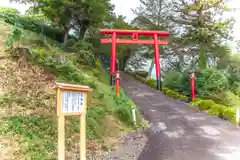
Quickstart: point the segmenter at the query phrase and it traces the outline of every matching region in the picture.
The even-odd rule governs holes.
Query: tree
[[[237,42],[237,47],[236,48],[239,53],[240,49],[240,40],[237,40],[236,44]]]
[[[165,1],[163,0],[140,0],[140,6],[133,10],[133,12],[138,16],[132,21],[132,25],[138,27],[139,29],[154,30],[163,30],[167,28],[167,26],[165,22],[166,14],[167,14],[166,10],[167,4],[163,2]],[[148,73],[148,80],[151,76],[152,70],[154,66],[153,46],[147,46],[149,47],[144,47],[145,52],[141,55],[147,58],[151,58],[151,64]],[[163,47],[160,47],[160,52],[162,55],[163,51]]]
[[[130,30],[135,28],[126,22],[125,21],[125,17],[124,17],[120,15],[119,16],[114,13],[109,13],[109,15],[105,17],[104,21],[100,24],[99,25],[90,27],[89,31],[86,35],[86,36],[85,40],[88,41],[93,44],[94,52],[95,52],[97,57],[101,57],[105,59],[107,59],[107,57],[110,57],[111,51],[111,44],[102,44],[100,43],[100,39],[103,35],[99,35],[99,29],[103,28],[114,29],[123,29]],[[123,70],[126,66],[129,58],[133,56],[138,47],[138,45],[128,44],[118,44],[117,47],[117,57],[119,64],[120,70]],[[118,35],[118,38],[126,38],[126,36],[124,36]],[[110,38],[109,35],[108,38]]]
[[[230,10],[226,4],[226,0],[175,0],[173,3],[173,8],[174,14],[170,15],[172,20],[177,26],[181,26],[182,30],[180,34],[180,39],[179,43],[185,45],[183,46],[188,46],[197,47],[198,51],[199,61],[199,68],[207,68],[207,56],[213,52],[217,47],[221,47],[227,40],[231,40],[231,31],[233,22],[231,18],[227,19],[221,19],[221,15]]]
[[[49,20],[56,24],[61,28],[63,28],[65,33],[63,39],[64,39],[64,43],[66,43],[68,36],[70,30],[74,30],[76,35],[78,35],[79,39],[83,39],[85,34],[87,30],[91,26],[97,25],[103,21],[103,20],[109,13],[113,8],[111,4],[110,5],[110,0],[90,0],[86,1],[80,0],[28,0],[11,0],[21,3],[27,3],[31,4],[33,9],[38,12],[42,12]]]
[[[110,14],[111,16],[111,14],[113,10],[113,6],[110,2],[110,0],[91,0],[85,1],[79,0],[77,0],[82,2],[80,3],[79,1],[79,5],[75,5],[74,12],[74,16],[76,23],[76,28],[75,28],[78,34],[80,39],[83,39],[86,32],[90,27],[97,27],[101,25]]]

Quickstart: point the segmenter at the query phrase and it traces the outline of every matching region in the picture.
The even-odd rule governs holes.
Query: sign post
[[[93,91],[87,86],[70,84],[60,83],[56,83],[57,95],[57,105],[58,127],[58,160],[65,160],[65,116],[69,116],[78,115],[80,116],[80,160],[86,160],[86,118],[87,98],[88,92],[89,92]]]
[[[236,111],[236,121],[237,125],[240,125],[240,107],[238,107]]]
[[[115,77],[116,81],[115,79],[116,85],[116,96],[118,96],[120,91],[120,73],[118,70],[116,73],[116,79]]]
[[[199,74],[199,72],[188,72],[190,75],[191,86],[192,92],[192,99],[193,101],[196,97],[195,88],[195,81],[196,79],[195,74]]]

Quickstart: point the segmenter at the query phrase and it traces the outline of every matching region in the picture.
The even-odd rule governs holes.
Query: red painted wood
[[[154,43],[154,50],[155,64],[156,74],[156,78],[159,79],[160,73],[160,62],[159,64],[160,58],[159,53],[158,40],[158,36],[156,33],[154,36],[154,41],[153,39]]]
[[[128,39],[130,40],[126,39],[116,39],[116,43],[119,44],[154,44],[154,40],[134,40]],[[164,40],[158,40],[157,43],[159,45],[167,45],[168,43],[168,41]],[[112,43],[112,39],[108,39],[102,38],[101,41],[101,43]]]
[[[111,77],[112,75],[112,74],[116,72],[116,33],[113,33],[112,35],[111,44],[112,42],[111,57],[110,72]]]
[[[155,30],[156,31],[151,30],[153,31],[143,30],[125,30],[109,29],[100,29],[100,33],[103,34],[111,34],[115,33],[119,35],[131,35],[135,33],[138,33],[138,35],[152,35],[157,34],[159,36],[169,36],[169,32],[165,31],[161,31]]]

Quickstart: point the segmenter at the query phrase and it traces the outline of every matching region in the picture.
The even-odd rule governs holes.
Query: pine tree
[[[215,50],[221,47],[229,40],[231,40],[231,31],[233,23],[233,18],[223,19],[222,16],[223,14],[231,10],[227,7],[226,0],[175,0],[173,3],[173,10],[174,14],[171,15],[171,19],[177,26],[181,27],[182,32],[180,33],[180,37],[178,43],[182,43],[185,46],[190,46],[197,49],[199,58],[199,68],[203,69],[207,67],[207,62],[208,62],[207,58],[208,54],[212,54]]]

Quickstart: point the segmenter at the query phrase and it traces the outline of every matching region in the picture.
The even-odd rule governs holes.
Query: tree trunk
[[[128,58],[129,60],[129,56],[127,55],[123,57],[121,61],[121,68],[120,66],[121,70],[124,70],[127,64]]]
[[[204,69],[207,68],[207,61],[206,56],[204,50],[204,46],[201,42],[199,48],[199,67],[200,69]]]
[[[67,43],[69,34],[69,30],[68,27],[64,27],[64,31],[63,42],[65,45]]]
[[[206,60],[206,56],[204,51],[205,51],[204,47],[204,43],[200,41],[199,46],[199,68],[201,69],[205,69],[207,66]],[[203,11],[203,5],[201,5],[200,9],[198,11],[199,16],[198,19],[198,23],[200,28],[204,26]],[[197,3],[200,3],[198,0]]]
[[[151,63],[148,73],[147,80],[151,79],[152,69],[153,71],[154,65],[154,57],[151,62]]]
[[[82,25],[80,29],[79,38],[81,40],[83,40],[88,27],[87,25]]]

